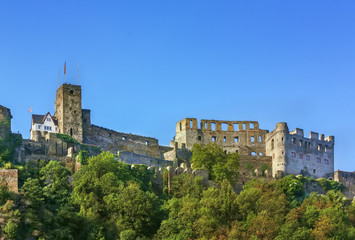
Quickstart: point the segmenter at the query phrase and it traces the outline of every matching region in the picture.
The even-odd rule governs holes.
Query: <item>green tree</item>
[[[56,205],[64,204],[68,202],[70,198],[71,190],[70,184],[69,182],[70,172],[68,169],[61,165],[61,163],[57,161],[50,161],[47,165],[40,170],[41,180],[46,184],[43,188],[43,194],[46,199],[48,203]]]
[[[238,177],[239,157],[238,153],[225,153],[222,148],[216,144],[208,144],[205,146],[198,144],[194,144],[192,151],[192,156],[191,160],[193,168],[196,169],[200,168],[208,170],[210,175],[211,179],[216,181],[221,182],[226,179],[232,183],[234,183]]]
[[[119,192],[121,193],[113,193],[109,195],[104,197],[104,201],[106,205],[110,206],[110,211],[109,216],[112,222],[116,224],[118,231],[121,232],[127,230],[133,230],[139,236],[151,236],[155,233],[159,226],[160,220],[159,202],[158,198],[154,193],[146,192],[142,191],[137,184],[130,184]]]

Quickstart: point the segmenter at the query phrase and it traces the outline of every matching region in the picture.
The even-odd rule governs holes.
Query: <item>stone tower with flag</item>
[[[55,112],[54,116],[58,123],[59,133],[67,134],[71,136],[78,141],[81,142],[83,141],[82,116],[81,87],[80,85],[74,85],[65,83],[57,89],[56,95],[55,106]]]

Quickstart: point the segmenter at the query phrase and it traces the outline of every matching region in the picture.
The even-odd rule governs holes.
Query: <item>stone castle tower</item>
[[[286,172],[286,168],[287,164],[286,159],[286,150],[285,141],[287,141],[287,137],[289,133],[289,130],[287,125],[285,122],[281,122],[276,124],[276,126],[275,130],[268,134],[267,133],[266,142],[266,152],[268,156],[272,156],[272,162],[273,176],[280,175]]]
[[[59,87],[56,93],[55,108],[55,112],[54,117],[58,120],[59,133],[67,134],[71,136],[78,141],[81,142],[83,141],[82,115],[81,92],[81,85],[64,84]]]
[[[12,118],[10,109],[9,109],[5,107],[0,105],[0,140],[5,138],[8,133],[11,132],[11,118]]]

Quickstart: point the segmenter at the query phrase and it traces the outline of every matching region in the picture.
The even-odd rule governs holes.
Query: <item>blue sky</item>
[[[92,109],[92,123],[123,132],[128,132],[158,138],[161,145],[167,145],[174,135],[176,121],[188,117],[201,119],[234,120],[257,120],[263,129],[273,130],[277,122],[286,121],[290,129],[303,128],[306,136],[312,131],[336,136],[335,169],[355,171],[354,137],[355,133],[354,91],[355,67],[355,1],[336,1],[280,1],[275,0],[261,1],[144,1],[2,1],[0,11],[0,81],[1,85],[0,104],[11,108],[13,115],[13,131],[22,133],[25,138],[29,138],[30,120],[29,108],[33,106],[33,113],[43,114],[49,111],[53,114],[55,94],[58,84],[58,67],[63,81],[63,63],[67,61],[67,82],[77,84],[77,63],[80,67],[80,79],[83,90],[83,108]]]

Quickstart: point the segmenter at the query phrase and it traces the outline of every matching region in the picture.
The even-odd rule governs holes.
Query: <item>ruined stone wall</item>
[[[286,123],[278,123],[274,131],[266,135],[266,154],[273,157],[273,175],[275,176],[278,171],[283,171],[285,175],[290,174],[296,175],[301,174],[305,176],[312,176],[316,178],[320,178],[325,177],[329,174],[334,172],[334,137],[330,136],[325,138],[323,134],[319,137],[318,133],[311,132],[309,138],[304,138],[303,130],[296,128],[294,132],[289,132],[288,128]]]
[[[93,125],[84,127],[84,143],[96,145],[102,148],[103,150],[113,152],[111,153],[124,152],[122,151],[132,152],[136,154],[143,155],[154,158],[162,159],[163,153],[159,151],[164,150],[158,145],[158,140],[154,138],[141,136],[137,135],[118,132],[108,129]]]
[[[7,134],[11,132],[11,118],[12,118],[10,109],[9,109],[5,107],[0,105],[0,140],[5,138]]]
[[[348,172],[337,170],[339,171],[334,172],[334,180],[342,183],[345,189],[343,191],[344,194],[347,198],[352,199],[355,197],[355,172]]]
[[[9,191],[18,192],[18,170],[16,169],[0,169],[0,186],[5,186],[7,187]]]
[[[184,148],[191,149],[194,143],[198,143],[204,145],[208,143],[215,143],[221,146],[227,152],[239,152],[240,155],[265,156],[265,149],[264,145],[265,141],[265,134],[269,131],[265,130],[259,129],[259,123],[256,121],[228,121],[206,120],[201,120],[200,128],[198,128],[197,118],[187,118],[178,122],[176,126],[176,135],[171,144],[178,143],[178,148]]]
[[[250,181],[251,180],[256,177],[259,177],[272,178],[272,161],[271,157],[267,156],[259,156],[255,157],[251,156],[240,156],[239,176],[237,182],[237,184],[243,185]]]
[[[57,89],[55,104],[55,112],[54,116],[58,121],[59,133],[67,134],[71,136],[78,141],[81,142],[83,141],[82,125],[83,120],[82,119],[82,114],[81,91],[81,85],[64,84]]]
[[[174,162],[146,156],[137,154],[130,152],[120,152],[118,156],[118,160],[128,164],[143,164],[148,166],[163,167],[172,166]]]
[[[24,139],[21,146],[16,149],[15,157],[18,162],[27,162],[33,160],[38,160],[42,159],[47,161],[52,160],[64,161],[68,154],[68,149],[73,148],[74,153],[78,153],[80,150],[80,145],[73,144],[67,143],[56,137],[55,133],[49,133],[41,136],[40,141],[37,141]]]

